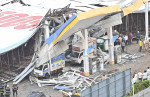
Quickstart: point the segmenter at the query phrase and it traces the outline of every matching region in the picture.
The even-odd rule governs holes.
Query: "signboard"
[[[63,54],[61,54],[56,57],[51,59],[51,66],[50,64],[51,69],[50,67],[51,71],[52,71],[62,68],[65,66],[65,55]]]
[[[13,49],[19,46],[24,43],[33,36],[36,31],[38,27],[37,27],[42,19],[45,15],[47,13],[48,9],[44,9],[31,6],[23,6],[20,4],[7,4],[9,5],[1,6],[0,9],[0,54],[1,54],[8,51]]]

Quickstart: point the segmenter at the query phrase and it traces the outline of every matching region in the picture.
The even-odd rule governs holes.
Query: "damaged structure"
[[[39,86],[39,87],[47,85],[56,85],[55,87],[56,89],[63,88],[67,89],[71,87],[75,88],[76,87],[83,90],[103,80],[103,76],[102,75],[90,78],[89,76],[93,74],[104,70],[104,65],[108,64],[115,65],[115,54],[118,57],[121,51],[117,51],[119,47],[115,47],[116,51],[114,55],[114,41],[118,38],[118,34],[123,33],[136,32],[137,30],[144,31],[143,27],[144,19],[135,22],[134,25],[129,22],[135,21],[133,17],[142,18],[141,14],[134,14],[128,15],[138,9],[147,0],[138,0],[129,6],[123,6],[118,5],[106,6],[98,4],[99,5],[88,5],[89,7],[82,8],[79,6],[68,4],[62,8],[51,8],[43,7],[45,3],[41,3],[38,7],[28,3],[22,0],[24,2],[11,1],[7,3],[1,4],[0,9],[0,29],[5,32],[0,38],[2,39],[0,47],[0,71],[5,75],[9,76],[5,79],[3,75],[0,76],[6,80],[10,79],[14,81],[18,84],[24,78],[29,74],[31,74],[29,77],[31,83],[36,82]],[[56,78],[53,78],[52,75],[53,74],[62,72],[65,67],[67,60],[81,65],[79,71],[75,70],[71,70],[66,72]],[[103,51],[100,45],[105,42],[107,46],[107,52]],[[130,7],[132,7],[138,3],[139,5],[135,6],[134,10],[130,11]],[[48,80],[41,80],[38,78],[44,78],[45,76]],[[61,85],[65,85],[67,87],[61,87]],[[119,33],[118,33],[113,29],[116,29]],[[83,4],[75,2],[78,4]],[[107,38],[105,37],[107,34]],[[130,57],[133,58],[133,56]]]

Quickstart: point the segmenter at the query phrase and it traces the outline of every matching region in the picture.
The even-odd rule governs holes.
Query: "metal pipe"
[[[130,18],[131,15],[129,15],[128,20],[128,25],[129,29],[128,27],[129,31],[128,29],[129,33],[128,31],[129,34],[131,30],[130,21],[131,21]]]
[[[145,37],[145,41],[148,41],[149,34],[148,31],[149,30],[148,25],[148,6],[149,8],[148,4],[148,0],[147,0],[145,4],[145,10],[146,8],[145,13],[145,29],[146,33]]]
[[[19,48],[18,49],[18,62],[20,66],[20,59]]]
[[[8,54],[7,52],[7,57],[8,61],[7,59],[8,63],[8,67],[9,73],[10,75],[10,69],[9,58]]]
[[[23,73],[25,74],[21,76],[16,82],[17,85],[24,77],[26,77],[31,71],[32,73],[32,71],[35,67],[33,65],[33,67],[29,69],[26,73]]]
[[[12,49],[12,68],[14,68],[14,60],[13,57],[14,59],[14,54]]]
[[[128,34],[128,15],[126,17],[126,31],[127,33],[124,34]]]
[[[22,54],[24,60],[24,44],[22,47]]]
[[[2,60],[0,55],[0,62],[1,68],[0,69],[2,69]]]
[[[142,24],[141,26],[142,22],[141,24],[142,19],[141,18],[141,13],[140,15],[140,20],[139,18],[140,22],[139,21],[140,28],[139,26],[140,30],[141,33],[142,29],[141,31]]]
[[[131,22],[130,23],[134,23],[133,20],[133,14],[131,14]],[[134,25],[131,24],[131,31],[133,34],[133,27],[132,26]]]
[[[136,26],[137,29],[135,30],[139,31],[138,22],[139,21],[138,18],[138,13],[137,15],[137,28]]]
[[[29,70],[34,64],[37,60],[36,58],[36,60],[30,63],[18,76],[17,75],[13,81],[17,81],[20,77],[21,79],[21,75],[22,77],[28,70],[29,72]]]

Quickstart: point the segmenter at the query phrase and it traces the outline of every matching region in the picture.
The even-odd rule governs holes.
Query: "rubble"
[[[145,55],[146,54],[137,55],[137,53],[133,54],[122,54],[122,62],[118,64],[123,64],[130,61],[135,62],[137,58],[144,57]]]

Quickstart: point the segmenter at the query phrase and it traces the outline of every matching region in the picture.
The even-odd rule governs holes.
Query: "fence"
[[[150,97],[150,87],[142,91],[137,94],[136,94],[133,96],[131,97]]]
[[[120,97],[124,96],[128,93],[130,92],[131,88],[131,69],[129,69],[127,70],[122,72],[118,74],[114,75],[111,77],[103,81],[88,88],[81,92],[82,97]]]

